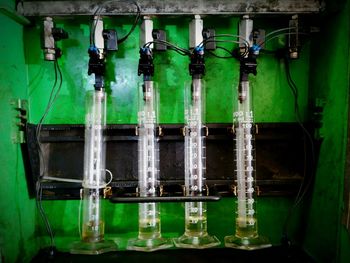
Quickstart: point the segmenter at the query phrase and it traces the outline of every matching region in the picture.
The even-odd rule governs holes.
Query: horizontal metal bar
[[[214,15],[230,15],[253,14],[304,14],[319,13],[323,8],[323,0],[276,0],[272,1],[260,0],[198,0],[194,1],[182,0],[164,0],[160,1],[148,0],[137,0],[142,14],[153,15],[189,15],[193,14]],[[20,2],[17,7],[19,13],[25,16],[61,16],[84,15],[93,15],[98,8],[101,8],[100,15],[126,15],[135,14],[136,8],[132,1],[120,0],[103,2],[94,0],[88,1],[30,1]]]
[[[173,196],[169,197],[112,197],[108,200],[112,203],[139,203],[158,202],[207,202],[218,201],[222,198],[219,196]]]
[[[61,142],[84,142],[84,125],[43,125],[40,139],[42,143]],[[259,132],[256,136],[257,140],[302,140],[302,131],[297,123],[260,123],[258,124]],[[107,125],[106,134],[106,141],[137,141],[139,137],[135,135],[135,129],[136,125],[111,125]],[[230,124],[207,124],[209,135],[205,138],[209,141],[216,140],[232,140],[233,136]],[[183,141],[184,137],[180,127],[184,127],[176,124],[174,125],[165,124],[161,126],[163,131],[163,135],[159,137],[159,141]],[[36,124],[28,124],[30,129],[35,130]],[[307,123],[305,125],[308,129],[310,125]]]

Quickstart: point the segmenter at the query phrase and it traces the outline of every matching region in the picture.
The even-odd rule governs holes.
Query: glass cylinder
[[[85,132],[84,163],[84,175],[82,184],[83,188],[82,193],[82,232],[81,241],[73,244],[71,251],[74,254],[99,254],[116,250],[116,246],[114,242],[110,241],[104,239],[104,229],[105,223],[103,209],[103,190],[106,186],[106,171],[105,166],[106,144],[105,140],[106,118],[106,93],[102,90],[95,90],[87,92],[86,105]]]
[[[206,134],[205,119],[205,90],[201,79],[194,78],[191,85],[187,85],[185,89],[185,176],[185,194],[188,196],[198,196],[207,195],[206,178],[205,179],[206,169],[206,159],[205,138]],[[210,236],[207,231],[207,207],[205,202],[187,202],[185,205],[185,234],[175,240],[175,246],[185,248],[205,248],[217,246],[221,242],[214,236]]]
[[[106,174],[105,166],[106,144],[104,134],[106,127],[106,93],[101,90],[87,91],[86,105],[85,128],[84,163],[84,169],[83,188],[104,188],[106,183],[105,173]]]
[[[138,177],[139,183],[138,188],[140,197],[149,197],[156,196],[159,189],[159,147],[156,134],[157,122],[157,94],[152,81],[145,81],[141,88],[139,90],[139,101],[138,124],[138,134],[139,138],[138,147],[138,161],[139,171]]]
[[[160,192],[159,173],[159,146],[156,132],[157,124],[157,108],[158,97],[153,81],[146,80],[139,89],[138,133],[139,138],[138,147],[138,189],[140,197],[152,197],[159,196]],[[153,251],[168,248],[172,246],[170,240],[162,238],[161,235],[160,209],[158,203],[139,203],[139,231],[138,238],[129,241],[128,246],[128,250],[147,251]]]
[[[252,103],[252,92],[248,81],[241,81],[238,92],[238,102],[237,109],[233,115],[233,119],[235,134],[235,148],[234,152],[236,168],[235,170],[237,201],[237,206],[236,231],[235,235],[225,237],[225,246],[230,247],[249,250],[268,247],[271,246],[267,239],[258,235],[258,230],[254,196],[255,197],[255,140],[254,131],[255,127],[254,122],[254,117]]]

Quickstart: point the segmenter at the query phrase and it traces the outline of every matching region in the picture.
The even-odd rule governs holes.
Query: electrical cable
[[[105,169],[109,174],[110,176],[110,180],[106,183],[106,187],[107,186],[111,183],[113,179],[113,175],[111,171],[107,169]]]
[[[293,29],[297,29],[297,27],[285,27],[287,28],[283,28],[272,31],[269,33],[265,35],[265,39],[274,34],[277,33],[285,31],[288,31]]]
[[[51,249],[55,247],[54,235],[50,224],[48,218],[42,205],[42,194],[43,190],[42,185],[42,180],[44,176],[46,168],[45,163],[43,156],[43,152],[40,140],[40,136],[42,128],[42,124],[43,124],[49,112],[57,98],[62,86],[63,79],[61,69],[56,59],[54,62],[54,67],[55,79],[50,95],[48,103],[43,115],[40,119],[36,129],[36,137],[38,148],[39,157],[40,163],[40,170],[38,178],[36,185],[36,205],[42,219],[45,225],[48,235],[49,233]],[[59,86],[56,91],[57,81],[59,75]]]
[[[238,38],[242,40],[243,40],[244,48],[245,48],[244,52],[239,55],[240,56],[235,56],[233,52],[228,51],[228,52],[231,56],[230,57],[226,56],[222,56],[215,54],[215,53],[208,50],[207,51],[207,52],[216,57],[219,58],[227,59],[228,58],[237,58],[239,59],[245,57],[249,52],[249,42],[242,37],[238,35],[224,34],[218,34],[220,35],[216,35],[209,37],[201,42],[198,46],[202,46],[206,47],[206,44],[211,43],[232,43],[239,44],[243,43],[241,41],[233,40],[220,40],[214,39],[213,41],[213,38],[218,37],[231,37]],[[218,47],[216,48],[225,49],[222,47]]]
[[[165,45],[170,48],[169,49],[174,51],[178,53],[183,56],[187,56],[191,55],[191,52],[185,48],[179,47],[167,41],[161,40],[154,40],[149,42],[148,42],[143,45],[143,48],[150,48],[150,45],[153,44],[161,44]]]
[[[210,36],[202,41],[198,46],[205,46],[205,44],[209,41],[214,38],[221,37],[226,37],[237,38],[241,39],[248,48],[248,50],[250,46],[248,41],[246,39],[239,35],[229,34],[218,34],[216,35]],[[236,41],[234,42],[239,44],[242,42],[240,41]],[[214,41],[216,41],[215,39]]]
[[[49,105],[53,97],[57,83],[57,77],[58,79],[57,72],[57,65],[55,60],[54,62],[54,66],[55,80],[53,85],[51,91],[49,99],[48,105],[44,113],[39,121],[37,126],[36,129],[36,139],[38,147],[39,153],[39,159],[40,167],[43,167],[43,171],[45,170],[44,167],[42,149],[40,141],[40,137],[41,127],[44,120],[45,119],[48,112]],[[40,169],[39,173],[39,177],[42,177],[42,172]]]
[[[93,20],[90,27],[90,44],[91,46],[95,46],[95,32],[97,24],[97,20],[94,19],[95,16],[100,17],[102,10],[103,6],[104,6],[109,3],[114,2],[116,1],[114,0],[110,1],[107,1],[103,3],[100,4],[96,9],[93,16]],[[125,0],[123,1],[128,3],[130,2],[136,6],[137,10],[137,12],[136,17],[132,26],[129,32],[124,36],[117,40],[117,43],[120,44],[122,43],[132,34],[136,27],[141,17],[141,9],[139,5],[136,1],[129,1]]]
[[[166,45],[169,49],[174,51],[183,56],[189,56],[193,53],[189,50],[175,45],[167,41],[161,40],[154,40],[149,42],[148,42],[143,45],[144,48],[148,48],[153,44],[161,44]],[[218,35],[211,37],[207,38],[207,39],[202,41],[198,46],[199,47],[205,45],[205,44],[214,42],[217,43],[234,43],[238,44],[241,42],[234,40],[209,40],[216,36],[221,37],[240,37],[236,35],[225,34],[221,34],[223,35]],[[217,48],[225,50],[226,52],[230,54],[230,56],[222,56],[218,55],[213,52],[209,51],[207,52],[218,58],[234,58],[234,57],[231,52],[227,49],[223,47],[217,47]],[[240,56],[244,56],[249,52],[249,48],[248,44],[245,44],[245,52]],[[245,39],[244,42],[248,43]]]
[[[185,53],[189,53],[189,51],[187,49],[179,47],[180,46],[176,46],[176,45],[164,40],[156,40],[158,39],[145,43],[143,47],[145,48],[145,47],[149,48],[151,44],[163,44],[167,46],[167,47],[171,47],[175,49],[174,50],[180,51]]]
[[[300,32],[289,32],[287,33],[278,34],[274,36],[269,38],[270,39],[265,38],[265,41],[263,41],[257,44],[261,49],[263,45],[272,40],[279,37],[289,35],[309,35],[308,33]]]
[[[118,44],[120,44],[124,42],[135,29],[141,17],[141,9],[137,2],[133,1],[131,2],[136,6],[137,10],[137,14],[134,22],[129,32],[123,37],[117,40]]]
[[[220,56],[211,51],[207,50],[207,52],[214,56],[218,58],[225,58],[223,59],[230,58],[237,58],[239,59],[245,57],[249,52],[249,42],[247,41],[242,37],[238,35],[224,34],[220,34],[218,35],[217,35],[209,37],[201,42],[198,46],[206,46],[206,44],[211,43],[232,43],[239,44],[243,43],[241,41],[233,40],[219,40],[213,39],[215,40],[209,40],[217,37],[231,37],[238,38],[243,40],[244,47],[245,49],[243,53],[239,53],[241,54],[238,56],[234,56],[233,51],[232,52],[228,51],[228,52],[231,56],[230,57],[226,56]],[[222,47],[217,47],[217,48],[221,49],[225,49]]]
[[[97,7],[96,11],[94,12],[93,19],[91,23],[90,30],[90,46],[95,46],[95,32],[97,24],[97,19],[95,19],[95,15],[96,17],[98,12],[100,13],[102,9],[101,7]]]
[[[314,144],[311,134],[307,130],[302,123],[299,109],[298,100],[298,90],[296,85],[291,75],[289,61],[287,57],[284,58],[286,74],[288,85],[292,92],[294,97],[294,109],[297,121],[303,132],[304,136],[304,175],[297,194],[292,205],[289,210],[283,226],[283,237],[288,239],[288,227],[290,220],[295,208],[299,205],[305,196],[308,190],[311,185],[314,174],[315,155]],[[305,186],[305,180],[307,169],[306,170],[307,158],[306,148],[307,146],[305,138],[306,137],[310,144],[311,152],[311,165],[309,170],[310,172],[310,178]]]
[[[299,110],[298,110],[296,114],[297,114],[297,120],[300,126],[310,142],[311,150],[312,156],[311,154],[312,160],[312,169],[315,161],[315,154],[313,140],[311,135],[304,126],[301,121],[301,118]],[[291,76],[288,58],[285,58],[287,65],[286,64],[287,76],[288,82],[290,83],[290,87],[294,87],[294,90],[297,91],[297,89],[296,85]],[[299,204],[306,193],[307,190],[311,183],[311,180],[309,180],[308,183],[305,188],[303,193],[300,196],[295,205],[296,206]]]
[[[231,51],[226,48],[220,46],[216,46],[217,49],[221,49],[225,51],[231,55],[229,56],[222,56],[218,55],[213,52],[209,50],[207,50],[207,52],[215,57],[219,58],[226,59],[234,58],[234,56],[233,56]]]
[[[43,176],[42,179],[47,180],[49,180],[61,182],[77,183],[82,183],[83,181],[78,179],[62,178],[47,176]]]
[[[53,232],[47,216],[43,208],[42,203],[42,187],[40,179],[39,178],[36,184],[36,205],[42,219],[45,225],[47,233],[49,234],[50,240],[50,244],[51,248],[55,248],[55,244]]]

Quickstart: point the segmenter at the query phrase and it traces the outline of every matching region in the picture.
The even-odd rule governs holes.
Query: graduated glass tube
[[[254,146],[255,140],[253,132],[254,127],[254,123],[252,103],[252,93],[248,81],[241,81],[239,89],[238,105],[237,109],[234,113],[233,118],[235,133],[235,159],[236,167],[235,174],[237,182],[237,206],[236,231],[235,235],[225,237],[225,246],[230,247],[249,250],[268,247],[271,246],[267,239],[258,235],[258,229],[254,197],[255,190],[254,186],[255,180],[255,151]]]
[[[204,86],[201,79],[194,78],[191,85],[186,86],[185,99],[186,102],[185,109],[185,190],[186,196],[198,196],[207,195],[206,178],[205,180],[206,168],[205,129],[204,123],[205,95]],[[185,202],[185,233],[180,237],[174,240],[176,246],[186,248],[205,248],[217,246],[221,242],[214,236],[210,236],[207,231],[207,206],[205,202]]]
[[[105,163],[106,145],[104,133],[106,128],[106,93],[102,90],[87,91],[85,129],[84,167],[83,187],[82,194],[82,216],[81,241],[74,243],[70,253],[77,254],[99,254],[116,250],[116,244],[111,241],[104,240],[104,230],[105,224],[103,210],[103,191],[106,186],[106,174]],[[80,210],[79,217],[80,219]]]
[[[138,148],[139,158],[138,178],[139,180],[138,189],[140,197],[153,197],[158,196],[160,192],[159,175],[159,148],[156,135],[157,115],[157,95],[153,81],[146,80],[139,90],[138,134],[139,136]],[[139,229],[138,238],[130,240],[128,244],[128,250],[147,251],[153,251],[168,248],[172,246],[170,240],[161,237],[161,228],[159,203],[151,203],[139,203]]]

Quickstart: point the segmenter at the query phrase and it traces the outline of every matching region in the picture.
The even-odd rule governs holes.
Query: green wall
[[[10,105],[13,99],[27,99],[27,66],[25,65],[24,52],[23,30],[21,26],[7,17],[0,13],[0,34],[1,38],[0,45],[0,123],[0,162],[1,166],[0,203],[0,262],[16,262],[28,261],[36,252],[38,248],[37,244],[36,231],[37,220],[35,209],[35,200],[29,199],[28,194],[20,146],[12,142],[12,136],[16,128],[15,123],[20,121],[15,116],[19,113],[14,110],[15,105]],[[12,1],[6,1],[11,8]]]
[[[324,137],[320,151],[320,155],[313,190],[310,209],[306,217],[308,221],[306,229],[305,249],[320,262],[350,262],[348,251],[350,247],[348,236],[344,233],[345,229],[341,224],[341,220],[344,206],[343,202],[345,158],[347,142],[347,128],[349,97],[349,47],[350,43],[349,16],[350,12],[348,0],[347,4],[336,12],[327,15],[321,24],[321,34],[313,40],[313,49],[311,62],[314,66],[310,72],[313,77],[310,82],[313,98],[325,99],[322,133]],[[326,49],[330,52],[328,56],[323,53]],[[338,254],[342,247],[342,255]],[[347,245],[348,249],[343,250]]]
[[[349,6],[342,13],[327,17],[322,25],[320,34],[305,43],[300,59],[291,63],[291,71],[299,91],[299,103],[303,120],[307,120],[311,114],[309,104],[318,98],[325,99],[324,125],[321,131],[324,136],[311,202],[306,201],[293,217],[290,232],[293,241],[300,244],[319,262],[349,262],[349,236],[340,225],[345,154],[346,122],[348,103],[348,92],[349,34]],[[29,101],[29,122],[37,123],[45,109],[54,79],[53,62],[44,62],[40,42],[40,19],[31,26],[24,28],[0,13],[0,40],[0,79],[1,135],[0,144],[2,169],[0,191],[0,252],[5,262],[28,261],[39,248],[49,245],[48,236],[35,208],[35,200],[29,199],[19,146],[11,142],[11,132],[15,114],[9,103],[12,98],[23,98]],[[69,32],[69,39],[61,41],[59,45],[64,53],[59,62],[63,75],[63,86],[57,101],[46,119],[47,124],[79,124],[84,122],[84,99],[86,91],[92,89],[93,78],[87,75],[89,35],[89,18],[56,19],[57,25]],[[108,123],[137,123],[137,84],[141,80],[137,75],[139,33],[137,28],[127,41],[120,46],[118,51],[108,57],[107,89],[108,95]],[[286,82],[284,63],[272,55],[262,54],[258,60],[258,76],[251,78],[254,94],[255,117],[257,122],[295,122],[292,94]],[[183,123],[183,86],[191,80],[188,74],[188,58],[170,51],[155,54],[155,76],[160,92],[160,123]],[[209,123],[230,123],[238,78],[239,63],[233,60],[220,60],[208,55],[206,59],[207,73],[205,77],[207,98],[206,116]],[[78,227],[78,211],[79,201],[45,201],[44,205],[53,228],[58,249],[68,252],[70,243],[79,238]],[[273,244],[279,244],[284,220],[293,199],[283,197],[258,197],[259,233],[268,236]],[[117,242],[120,248],[124,250],[127,239],[137,235],[137,205],[113,204],[106,202],[106,235]],[[235,204],[233,198],[223,198],[221,202],[208,204],[208,230],[222,241],[224,236],[234,233],[234,214]],[[154,18],[155,28],[166,29],[169,41],[183,47],[188,46],[188,24],[192,17],[176,18]],[[177,237],[184,232],[184,209],[182,204],[162,204],[162,230],[165,237]],[[205,26],[216,29],[217,33],[237,33],[238,18],[220,17],[205,17],[204,22]],[[119,18],[105,19],[105,28],[116,28],[119,35],[123,35],[131,28],[133,17]],[[288,20],[279,18],[256,18],[255,25],[270,31],[281,27]],[[282,47],[285,41],[281,38],[268,45],[268,49]],[[13,4],[11,0],[6,0],[6,4]]]

